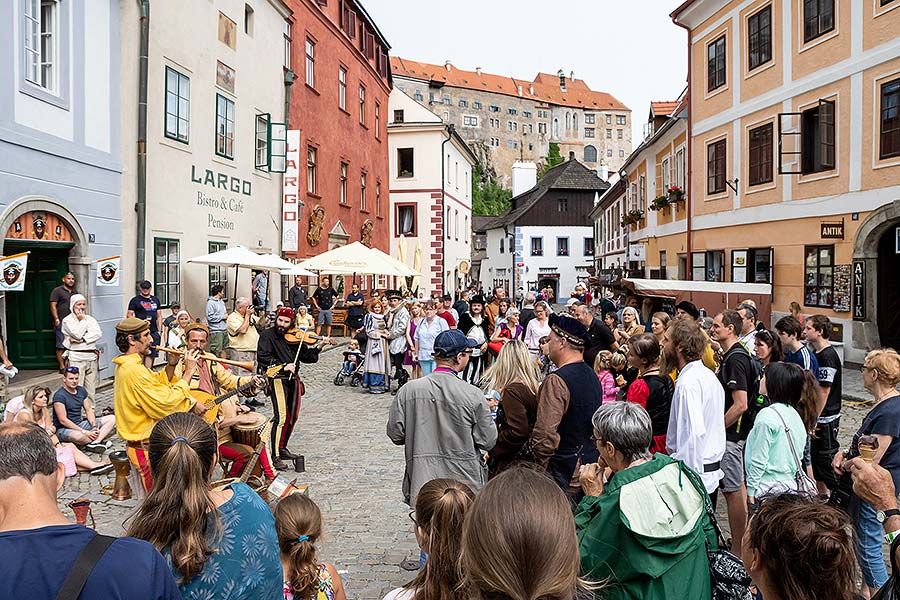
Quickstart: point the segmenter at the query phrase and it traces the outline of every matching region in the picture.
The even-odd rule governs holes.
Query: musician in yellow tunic
[[[257,388],[264,384],[265,380],[259,376],[238,377],[220,363],[203,358],[215,358],[207,350],[209,331],[206,325],[199,323],[192,323],[185,328],[185,338],[187,349],[201,354],[196,371],[189,381],[192,395],[199,403],[250,384],[246,395],[254,394]],[[234,443],[231,438],[231,426],[238,424],[255,424],[253,417],[246,415],[247,407],[237,404],[233,397],[224,400],[219,406],[208,407],[204,418],[216,426],[220,456],[233,462],[228,476],[233,477],[238,475],[256,449],[245,445]],[[166,370],[171,378],[182,379],[186,370],[185,363],[178,355],[170,353]],[[275,475],[264,448],[259,457],[267,479],[274,479]]]
[[[149,355],[153,342],[147,321],[131,317],[116,324],[116,345],[123,354],[113,359],[115,366],[114,389],[114,403],[118,436],[126,441],[128,458],[139,474],[145,490],[149,491],[152,486],[152,477],[147,452],[147,440],[155,423],[171,413],[190,411],[201,416],[206,410],[204,405],[195,401],[190,394],[189,382],[197,369],[197,352],[186,355],[184,374],[178,381],[171,384],[165,372],[153,372],[144,365],[144,357]]]

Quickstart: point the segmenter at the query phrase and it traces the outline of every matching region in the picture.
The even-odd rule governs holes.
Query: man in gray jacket
[[[390,290],[384,293],[388,300],[389,309],[388,324],[388,331],[390,362],[394,370],[393,377],[397,379],[398,384],[397,391],[409,380],[409,375],[403,366],[403,362],[406,355],[407,345],[406,335],[410,320],[410,315],[403,301],[402,294],[396,290]]]
[[[493,448],[497,439],[497,429],[491,417],[491,411],[480,389],[462,380],[459,375],[465,368],[475,343],[458,330],[449,330],[438,334],[434,346],[436,368],[430,375],[411,381],[398,391],[390,410],[387,426],[387,434],[396,445],[405,445],[406,468],[402,488],[405,502],[414,507],[418,491],[425,483],[436,478],[449,478],[465,483],[474,490],[480,489],[487,481],[487,472],[482,453]]]

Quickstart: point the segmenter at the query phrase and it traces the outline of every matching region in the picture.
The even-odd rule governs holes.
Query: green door
[[[10,255],[30,250],[24,291],[6,292],[7,327],[8,331],[7,342],[10,359],[20,369],[56,369],[55,340],[52,318],[49,309],[49,300],[52,289],[61,284],[61,279],[68,269],[68,253],[73,244],[24,243],[7,240],[4,247],[4,255]],[[75,286],[82,285],[86,282],[77,282]]]

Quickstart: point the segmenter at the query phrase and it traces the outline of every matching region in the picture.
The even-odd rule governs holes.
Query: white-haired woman
[[[500,402],[497,413],[496,423],[498,430],[497,444],[489,453],[489,475],[493,477],[519,460],[530,460],[530,454],[526,446],[536,420],[537,410],[537,395],[540,377],[537,364],[522,341],[518,340],[510,340],[505,343],[494,363],[485,373],[482,383],[486,396],[498,394]]]
[[[181,348],[186,345],[184,337],[184,330],[192,321],[190,314],[185,310],[180,310],[175,317],[175,322],[169,330],[167,338],[167,346],[171,348]]]
[[[627,344],[628,340],[633,336],[644,332],[644,328],[641,324],[638,312],[634,307],[626,306],[622,312],[622,324],[614,332],[615,337],[617,342],[621,345]]]

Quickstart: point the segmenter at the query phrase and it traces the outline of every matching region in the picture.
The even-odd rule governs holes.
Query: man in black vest
[[[579,465],[597,462],[598,454],[597,447],[591,442],[592,432],[591,417],[601,404],[602,390],[595,372],[582,360],[587,330],[577,319],[567,316],[551,315],[550,320],[551,329],[549,347],[550,360],[559,367],[546,378],[539,389],[537,416],[531,439],[536,463],[547,470],[561,488],[568,493],[572,501],[577,501],[580,494],[577,480],[573,484],[572,479]]]

